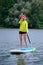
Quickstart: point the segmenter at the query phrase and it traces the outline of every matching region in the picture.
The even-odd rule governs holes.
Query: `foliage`
[[[25,13],[27,17],[27,20],[29,24],[29,28],[43,28],[43,0],[0,0],[0,26],[1,26],[9,28],[18,28],[19,27],[18,22],[20,18],[20,14],[23,13]]]

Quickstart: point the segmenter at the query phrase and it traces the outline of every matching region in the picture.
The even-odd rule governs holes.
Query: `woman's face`
[[[25,15],[21,15],[21,20],[25,20],[26,18],[26,16]]]
[[[20,19],[23,21],[26,19],[22,18]]]

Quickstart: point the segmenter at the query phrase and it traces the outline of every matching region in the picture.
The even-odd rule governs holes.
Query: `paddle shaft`
[[[30,44],[31,42],[28,34],[27,32],[27,37],[29,41]]]

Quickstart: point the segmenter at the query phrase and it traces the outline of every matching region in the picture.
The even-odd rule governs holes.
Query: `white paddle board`
[[[10,50],[10,53],[13,54],[21,54],[34,51],[37,49],[30,47],[29,48],[25,48],[19,49],[14,49]]]

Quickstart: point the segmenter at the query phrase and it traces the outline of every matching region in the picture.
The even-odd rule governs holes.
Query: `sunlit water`
[[[8,52],[12,49],[21,47],[18,45],[20,44],[19,41],[19,32],[18,31],[20,30],[16,29],[0,29],[0,65],[43,65],[43,30],[31,29],[30,28],[28,34],[31,41],[31,45],[28,40],[27,38],[28,44],[29,46],[34,47],[36,48],[36,52],[32,53],[28,53],[19,55],[12,55]],[[23,42],[23,46],[25,46],[24,41]]]

